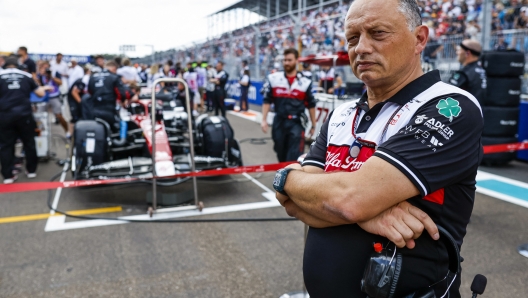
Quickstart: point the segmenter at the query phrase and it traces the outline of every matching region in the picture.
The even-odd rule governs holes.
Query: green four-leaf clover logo
[[[439,109],[439,113],[449,119],[451,123],[453,121],[453,117],[457,117],[461,114],[462,109],[459,105],[458,101],[450,97],[445,99],[440,100],[436,107]]]

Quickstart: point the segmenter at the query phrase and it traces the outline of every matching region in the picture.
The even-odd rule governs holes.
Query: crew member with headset
[[[106,62],[106,68],[101,72],[92,74],[89,80],[88,87],[88,92],[90,95],[89,104],[82,107],[83,119],[92,119],[99,118],[105,121],[113,128],[116,121],[116,104],[123,104],[125,100],[130,99],[132,95],[130,91],[123,83],[120,77],[116,74],[118,67],[117,63],[113,61]]]
[[[274,143],[274,149],[280,162],[291,161],[296,161],[304,151],[305,131],[300,118],[304,116],[305,109],[308,108],[312,125],[310,135],[314,135],[316,122],[315,115],[315,100],[311,91],[312,85],[312,81],[297,71],[297,62],[299,55],[297,50],[291,48],[285,50],[283,64],[284,71],[278,72],[268,75],[267,81],[264,88],[264,103],[262,109],[262,118],[261,127],[264,133],[267,133],[268,128],[267,117],[272,102],[275,107],[275,116],[273,121],[272,136]]]
[[[344,103],[336,109],[325,123],[302,165],[293,164],[277,172],[273,184],[279,201],[289,215],[298,218],[310,227],[305,245],[303,267],[305,285],[311,297],[381,297],[362,290],[362,278],[376,272],[364,271],[371,257],[380,248],[388,248],[397,253],[386,256],[403,265],[386,274],[392,278],[385,281],[383,271],[377,280],[364,280],[376,290],[391,280],[391,297],[402,297],[422,289],[433,289],[436,297],[460,297],[460,271],[451,269],[448,253],[436,225],[443,227],[453,238],[459,249],[462,244],[474,205],[477,170],[483,154],[481,135],[484,125],[480,105],[473,95],[459,88],[442,82],[438,69],[424,74],[421,67],[421,55],[428,42],[429,28],[422,24],[419,6],[415,0],[355,0],[351,5],[345,19],[345,32],[352,71],[367,87],[367,91],[358,102]],[[399,277],[398,283],[393,283],[396,270]]]
[[[482,67],[479,60],[482,50],[482,46],[478,41],[470,39],[465,39],[457,48],[457,58],[462,66],[460,70],[454,73],[448,82],[453,85],[458,87],[470,93],[477,98],[480,103],[485,99],[487,86],[487,79],[485,71]]]
[[[0,159],[2,176],[4,177],[4,184],[12,184],[18,177],[13,174],[15,157],[14,154],[15,150],[14,146],[17,138],[21,139],[24,147],[26,162],[26,173],[28,178],[35,178],[38,161],[35,142],[36,124],[32,114],[32,109],[30,101],[30,95],[33,91],[38,97],[43,97],[46,91],[51,89],[51,86],[39,87],[33,79],[32,75],[26,72],[17,69],[18,65],[17,57],[8,57],[4,65],[4,69],[0,71]]]

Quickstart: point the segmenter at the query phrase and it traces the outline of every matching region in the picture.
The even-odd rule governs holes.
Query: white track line
[[[275,198],[275,193],[263,184],[245,172],[243,175],[266,192],[261,194],[269,201],[263,202],[240,204],[216,207],[204,208],[202,212],[195,210],[180,211],[163,213],[157,213],[151,218],[146,214],[135,215],[131,216],[117,217],[121,220],[86,220],[70,222],[66,222],[66,215],[49,217],[45,229],[46,232],[96,227],[125,224],[130,223],[126,220],[135,220],[150,221],[163,220],[186,217],[190,217],[225,213],[279,207],[281,206]],[[59,187],[54,200],[54,209],[58,204],[61,191]],[[64,172],[60,179],[62,183],[66,175]]]
[[[58,188],[55,195],[52,205],[53,209],[56,209],[58,205],[59,200],[62,190],[62,188]],[[66,177],[67,171],[69,167],[69,162],[66,162],[64,166],[63,171],[60,178],[59,182],[64,182]],[[54,210],[50,210],[50,214],[54,216],[55,212]]]
[[[149,222],[153,221],[154,222],[158,220],[168,220],[176,218],[200,216],[242,211],[252,210],[276,207],[281,205],[277,202],[262,202],[216,207],[206,208],[201,212],[197,210],[184,211],[180,211],[169,213],[154,214],[152,218],[146,214],[121,217],[117,218],[121,220],[89,220],[70,222],[65,222],[65,216],[58,216],[50,217],[53,223],[46,227],[46,232],[94,227],[125,224],[130,223],[126,220],[137,220]]]
[[[528,193],[528,183],[526,183],[515,180],[501,176],[481,171],[478,171],[476,179],[477,181],[476,191],[479,193],[501,200],[523,207],[528,208],[528,202],[493,190],[478,186],[478,181],[487,180],[494,180],[527,189]]]
[[[55,211],[54,210],[50,210],[50,215],[53,215],[48,218],[44,231],[53,230],[54,227],[57,227],[64,223],[66,219],[64,215],[60,216],[53,216],[55,215]],[[52,205],[53,209],[56,209],[58,205],[62,191],[62,188],[58,188],[55,194],[55,196]],[[64,182],[67,172],[69,166],[69,162],[65,162],[67,163],[64,166],[63,171],[60,178],[59,182]]]

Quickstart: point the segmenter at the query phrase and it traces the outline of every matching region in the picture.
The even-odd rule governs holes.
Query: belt
[[[277,116],[282,117],[280,118],[291,120],[298,119],[301,117],[298,115],[281,115],[277,114]]]

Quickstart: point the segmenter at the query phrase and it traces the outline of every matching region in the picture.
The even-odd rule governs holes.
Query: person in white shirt
[[[123,66],[117,70],[117,74],[120,75],[124,84],[129,85],[132,83],[141,83],[141,78],[140,78],[136,68],[132,66],[131,67],[131,63],[130,59],[126,58],[122,60]]]
[[[69,68],[67,64],[63,59],[63,55],[59,52],[56,56],[55,60],[51,60],[50,63],[50,68],[54,73],[57,72],[63,77],[68,76],[68,70]]]
[[[60,89],[61,96],[62,95],[66,95],[68,92],[69,80],[68,76],[68,72],[69,68],[67,63],[63,60],[63,56],[61,53],[57,53],[55,59],[50,61],[50,69],[54,77],[56,73],[59,73],[62,79],[62,84],[59,89]]]
[[[76,81],[84,76],[84,71],[82,67],[78,65],[77,61],[74,57],[71,60],[71,65],[67,72],[68,78],[68,88],[71,88],[72,86],[75,82]]]

